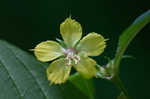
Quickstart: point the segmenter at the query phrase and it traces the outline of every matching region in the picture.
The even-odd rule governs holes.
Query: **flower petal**
[[[53,41],[45,41],[43,42],[42,42],[35,47],[34,49],[34,53],[38,60],[43,61],[43,62],[50,61],[57,58],[62,55],[63,55],[63,49],[57,42]]]
[[[104,50],[104,49],[106,46],[106,41],[105,43],[106,39],[101,35],[96,33],[90,33],[82,39],[78,45],[77,48],[79,51],[84,53],[88,56],[97,56],[101,54]]]
[[[71,17],[67,18],[60,26],[60,32],[64,40],[65,44],[69,47],[73,47],[77,42],[78,41],[79,41],[82,35],[82,28],[80,24],[81,23],[79,23],[76,21],[71,19]]]
[[[90,78],[94,76],[96,76],[97,69],[96,68],[96,62],[92,59],[88,57],[80,57],[80,59],[79,63],[75,66],[74,67],[78,72],[86,78]]]
[[[53,84],[59,84],[63,83],[68,79],[71,69],[72,66],[66,66],[66,60],[63,58],[61,58],[51,63],[49,67],[47,69],[47,76],[49,81],[50,79],[51,84],[55,83]]]

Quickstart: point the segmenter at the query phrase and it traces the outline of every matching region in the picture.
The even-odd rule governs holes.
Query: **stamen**
[[[71,64],[71,60],[70,59],[66,59],[67,63],[66,61],[66,66],[70,66]]]
[[[73,61],[75,66],[76,65],[79,63],[80,60],[80,57],[76,55],[77,53],[78,52],[74,49],[68,49],[64,51],[64,55],[65,53],[67,63],[65,64],[68,66],[72,64],[72,60]]]
[[[74,60],[76,66],[79,62],[80,60],[80,57],[76,55],[75,55],[73,60]]]

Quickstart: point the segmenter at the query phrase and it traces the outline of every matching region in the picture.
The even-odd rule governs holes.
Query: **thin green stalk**
[[[116,87],[120,89],[121,92],[123,92],[127,99],[129,99],[129,96],[127,91],[123,83],[120,79],[119,75],[116,75],[116,76],[112,78],[112,82],[116,85]]]

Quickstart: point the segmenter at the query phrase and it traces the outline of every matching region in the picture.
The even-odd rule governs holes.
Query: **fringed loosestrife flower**
[[[82,76],[86,78],[90,78],[96,76],[97,69],[96,68],[96,61],[87,56],[97,56],[101,54],[106,46],[106,39],[105,39],[99,34],[92,32],[94,33],[90,33],[86,36],[81,39],[82,33],[82,28],[80,24],[76,21],[70,18],[69,16],[60,26],[60,32],[64,41],[64,45],[65,43],[66,47],[61,46],[59,43],[50,40],[42,42],[35,47],[34,49],[34,53],[38,60],[43,61],[41,62],[46,62],[54,60],[47,69],[47,76],[49,81],[50,79],[51,84],[60,84],[65,82],[68,78],[72,67],[74,67]]]

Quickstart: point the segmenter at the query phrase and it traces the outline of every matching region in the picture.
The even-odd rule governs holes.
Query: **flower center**
[[[64,53],[66,57],[67,58],[65,58],[67,62],[66,65],[69,66],[73,64],[73,65],[77,65],[78,64],[80,60],[80,56],[76,55],[78,54],[78,51],[75,49],[73,48],[69,48],[65,50]]]

